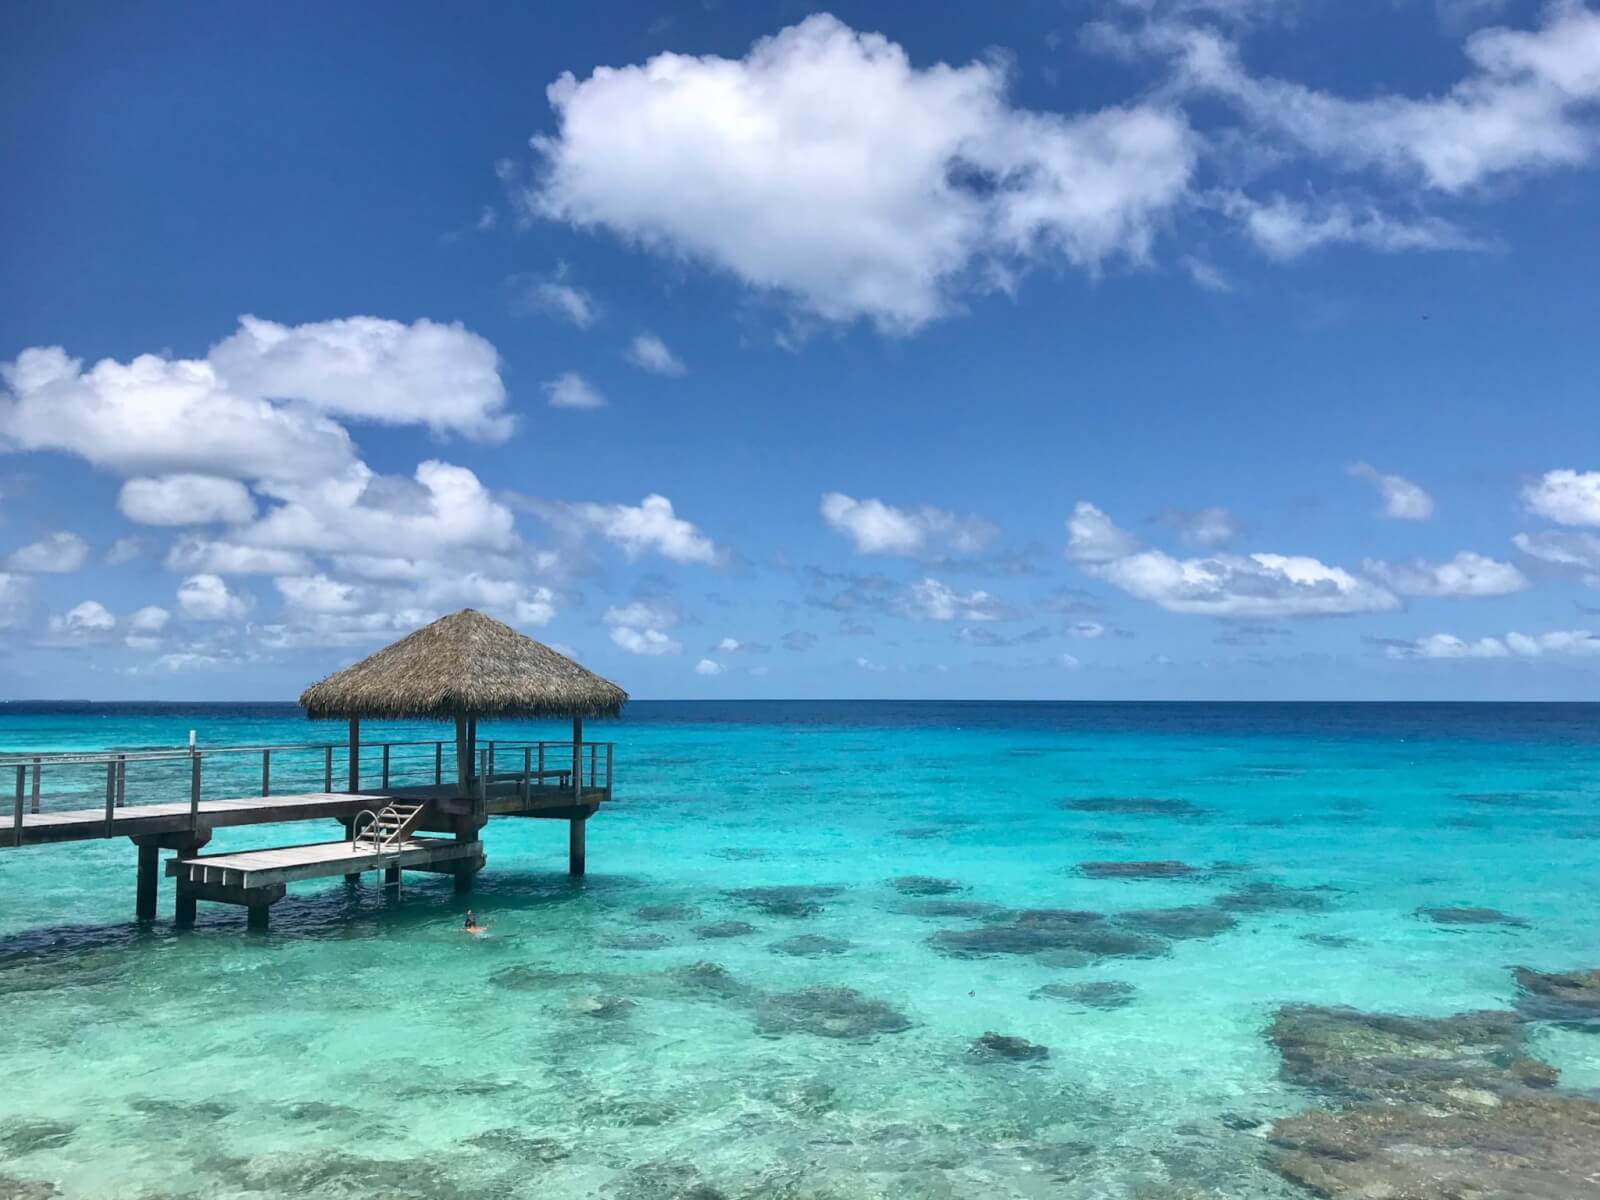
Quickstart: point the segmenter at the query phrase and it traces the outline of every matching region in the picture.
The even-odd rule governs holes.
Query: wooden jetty
[[[198,899],[245,906],[252,927],[265,927],[269,906],[282,898],[289,882],[383,870],[386,883],[398,885],[404,869],[448,873],[463,891],[486,862],[480,832],[491,816],[512,816],[567,821],[569,872],[585,873],[587,820],[612,798],[613,744],[584,741],[584,717],[616,715],[627,695],[564,656],[471,609],[435,622],[307,689],[300,700],[311,718],[348,720],[349,741],[338,743],[0,756],[0,782],[10,774],[16,783],[10,825],[0,824],[0,850],[128,836],[138,849],[136,912],[141,921],[156,917],[161,851],[173,851],[164,873],[175,880],[177,923],[192,924]],[[200,854],[219,828],[319,820],[337,821],[343,837],[276,848]],[[572,741],[476,741],[478,719],[571,717]],[[449,719],[455,726],[454,740],[361,744],[362,718]],[[236,780],[260,757],[260,793],[205,798],[208,777]],[[380,757],[375,788],[363,788],[364,757]],[[289,791],[273,793],[274,766],[292,779]],[[335,758],[343,758],[345,790],[334,791]],[[104,802],[82,807],[88,778],[98,802],[102,779]],[[139,800],[139,794],[176,792],[186,798]],[[320,786],[292,789],[309,774]]]

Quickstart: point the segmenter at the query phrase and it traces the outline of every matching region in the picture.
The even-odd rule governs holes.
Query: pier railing
[[[454,740],[362,742],[353,756],[348,742],[180,748],[130,748],[99,752],[0,753],[0,787],[11,792],[11,825],[20,832],[28,815],[104,807],[108,824],[123,807],[188,800],[194,815],[203,799],[230,799],[319,792],[381,792],[454,783],[458,777]],[[611,789],[612,743],[579,743],[576,761],[572,741],[491,740],[479,742],[472,785],[479,796],[516,786],[526,796],[535,788]]]

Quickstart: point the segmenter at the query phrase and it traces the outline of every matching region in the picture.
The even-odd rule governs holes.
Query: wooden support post
[[[470,796],[471,762],[469,747],[467,718],[458,716],[455,720],[455,758],[458,795],[463,798]]]
[[[194,925],[196,918],[196,897],[180,885],[177,889],[175,911],[175,925],[180,928],[190,928]]]
[[[521,793],[522,802],[525,808],[529,803],[531,798],[532,747],[524,747],[523,775]]]
[[[124,806],[125,802],[126,776],[126,755],[118,755],[116,766],[117,770],[116,789],[116,807],[120,808]]]
[[[191,793],[190,826],[191,833],[198,830],[198,814],[201,791],[201,758],[198,752],[194,750],[191,754]]]
[[[136,843],[138,859],[136,890],[136,916],[139,921],[153,920],[157,912],[160,847],[153,842],[145,843]]]
[[[382,745],[381,789],[386,792],[390,786],[390,744],[386,743]]]
[[[584,876],[586,869],[586,817],[574,817],[569,820],[569,874],[575,877]]]
[[[331,793],[333,776],[333,747],[329,745],[324,747],[324,793]]]
[[[263,749],[261,785],[261,794],[264,798],[270,795],[271,773],[271,749]]]
[[[349,722],[349,745],[348,792],[353,793],[360,792],[360,723],[359,718],[352,717]]]
[[[582,752],[583,722],[581,716],[574,716],[573,720],[572,751],[572,779],[571,784],[575,798],[581,798],[582,786]]]
[[[268,905],[260,904],[247,906],[247,928],[254,930],[266,930],[269,925],[269,917],[270,909]]]
[[[436,787],[442,784],[442,757],[443,741],[435,741],[434,783]]]
[[[611,799],[614,743],[609,742],[606,744],[605,791],[607,800]]]
[[[487,769],[486,773],[491,776],[494,774],[496,762],[496,744],[494,740],[490,740],[487,744]]]
[[[16,769],[16,782],[15,801],[13,821],[14,829],[13,833],[14,845],[21,845],[26,779],[26,766],[19,765]]]
[[[41,811],[40,807],[41,789],[41,777],[42,763],[40,758],[36,757],[33,761],[31,800],[31,812],[37,814]]]
[[[107,763],[105,798],[105,833],[107,837],[112,836],[116,790],[116,764],[114,760]]]

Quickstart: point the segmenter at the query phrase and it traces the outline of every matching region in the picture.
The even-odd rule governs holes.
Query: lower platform
[[[412,837],[378,851],[369,844],[344,840],[267,849],[175,858],[167,862],[166,873],[177,878],[179,885],[210,886],[254,890],[306,879],[355,874],[380,868],[439,869],[454,866],[471,867],[483,861],[482,841]]]

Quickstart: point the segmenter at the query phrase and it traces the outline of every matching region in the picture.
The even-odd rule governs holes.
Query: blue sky
[[[1600,454],[1594,417],[1600,274],[1600,9],[1509,0],[1043,0],[1005,5],[585,4],[582,8],[391,5],[9,7],[0,18],[0,370],[0,697],[291,698],[308,681],[442,612],[475,605],[571,652],[642,697],[1591,698],[1600,664]]]

